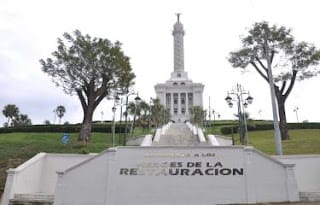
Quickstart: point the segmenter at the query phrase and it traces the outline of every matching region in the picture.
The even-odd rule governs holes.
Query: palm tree
[[[58,115],[59,120],[59,124],[61,124],[61,119],[64,115],[66,111],[65,107],[63,105],[59,105],[55,110],[57,117]]]
[[[16,118],[18,118],[19,114],[19,109],[16,105],[12,104],[9,104],[5,106],[2,112],[3,112],[3,115],[8,119],[7,124],[8,126],[12,125],[13,120]]]
[[[28,116],[27,114],[19,114],[12,122],[13,126],[17,127],[20,126],[27,126],[32,125],[32,121],[31,120]]]
[[[160,102],[160,100],[158,99],[152,99],[151,113],[151,117],[153,124],[157,127],[161,126],[161,125],[166,123],[170,117],[170,114],[169,116],[168,112]]]
[[[137,102],[139,103],[135,102],[137,103],[133,102],[130,102],[128,105],[128,111],[129,113],[127,114],[133,115],[133,120],[131,124],[131,130],[130,128],[131,137],[132,137],[135,127],[136,118],[138,117],[138,119],[140,118],[141,110],[139,104],[141,103]]]
[[[142,126],[143,130],[144,133],[146,127],[148,127],[148,121],[149,117],[148,116],[150,113],[149,114],[150,108],[149,104],[145,101],[141,101],[139,105],[140,114],[139,121],[139,125]]]
[[[192,107],[191,111],[192,117],[191,121],[193,122],[191,123],[197,124],[199,127],[202,123],[204,118],[205,111],[201,108],[203,107],[197,106],[193,106],[195,107]]]

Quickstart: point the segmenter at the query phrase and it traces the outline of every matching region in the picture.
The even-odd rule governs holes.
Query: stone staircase
[[[200,144],[197,138],[190,130],[185,123],[173,123],[163,136],[161,135],[159,143],[152,145],[159,146],[196,146]]]
[[[34,194],[15,194],[13,199],[10,199],[9,205],[53,205],[54,197],[54,195],[43,194],[41,193],[38,193]]]

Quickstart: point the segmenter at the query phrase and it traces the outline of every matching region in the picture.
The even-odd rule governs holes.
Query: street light
[[[295,107],[293,111],[296,113],[297,122],[299,123],[298,113],[299,107]]]
[[[114,100],[114,104],[112,108],[113,115],[112,122],[112,147],[116,146],[115,145],[115,118],[116,106],[118,105],[120,98],[118,95],[118,94],[117,92],[113,98]]]
[[[212,111],[213,119],[214,123],[216,119],[216,115],[219,119],[220,117],[220,113],[219,113],[214,110]]]
[[[151,122],[152,118],[151,113],[152,115],[152,108],[151,110],[153,103],[153,99],[154,98],[150,97],[149,108],[149,112],[148,127],[150,131],[151,126]]]
[[[249,144],[248,143],[248,134],[246,118],[245,113],[245,109],[250,103],[251,105],[253,101],[253,97],[248,92],[244,90],[242,85],[238,84],[231,91],[227,96],[225,99],[229,107],[232,108],[233,106],[232,100],[237,102],[237,107],[239,123],[239,130],[240,142],[245,145]],[[242,99],[245,94],[247,97],[246,99]],[[233,96],[235,97],[230,97]]]
[[[128,89],[126,94],[125,111],[125,136],[123,144],[124,146],[126,145],[126,141],[128,130],[128,105],[129,96],[132,95],[137,95],[138,98],[138,92],[129,92]]]
[[[134,98],[135,102],[134,116],[131,126],[131,130],[130,128],[131,133],[130,137],[131,137],[133,136],[134,126],[135,121],[137,112],[138,106],[141,100],[141,99],[138,94],[137,92],[137,96]]]
[[[113,115],[112,126],[112,147],[114,147],[115,143],[115,116],[116,108],[114,105],[112,108]]]

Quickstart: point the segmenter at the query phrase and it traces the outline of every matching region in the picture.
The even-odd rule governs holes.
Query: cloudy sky
[[[185,46],[185,69],[193,81],[205,84],[204,97],[204,107],[208,108],[210,95],[212,108],[219,112],[222,119],[232,119],[236,108],[230,109],[224,101],[227,92],[238,83],[242,84],[251,94],[254,98],[254,103],[247,109],[251,117],[258,119],[272,119],[271,105],[269,87],[250,67],[244,74],[238,69],[232,68],[226,59],[229,52],[240,48],[240,36],[246,34],[246,30],[255,22],[264,20],[273,24],[282,25],[292,29],[297,40],[303,40],[315,44],[319,49],[320,45],[319,11],[320,5],[317,0],[304,1],[300,0],[226,0],[222,1],[202,0],[163,0],[159,1],[141,0],[38,0],[0,0],[0,105],[1,111],[6,104],[16,104],[22,113],[28,114],[34,124],[42,124],[44,120],[56,121],[53,111],[55,107],[61,104],[65,106],[67,111],[62,121],[81,122],[82,118],[82,111],[79,101],[76,96],[69,96],[63,93],[62,89],[54,86],[49,77],[41,71],[39,59],[49,57],[57,46],[56,40],[65,32],[71,32],[78,28],[83,34],[122,41],[125,54],[130,56],[133,70],[137,77],[134,89],[139,92],[140,96],[147,101],[155,96],[154,85],[166,81],[173,70],[173,38],[171,34],[173,26],[176,20],[175,13],[182,13],[181,20],[184,26],[186,33],[184,40]],[[297,83],[287,101],[287,116],[289,121],[293,122],[298,121],[293,111],[295,107],[299,107],[298,115],[299,120],[320,121],[319,93],[320,77]],[[111,103],[106,100],[96,109],[94,120],[111,119]],[[0,121],[0,127],[6,120],[1,112]]]

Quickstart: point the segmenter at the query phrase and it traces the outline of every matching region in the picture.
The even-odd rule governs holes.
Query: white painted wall
[[[162,131],[161,132],[161,128],[157,128],[156,131],[153,141],[155,143],[159,143]]]
[[[80,163],[85,160],[89,159],[96,155],[97,154],[46,154],[46,158],[43,163],[43,167],[41,176],[40,191],[44,193],[54,194],[57,180],[57,171],[61,171]]]
[[[246,158],[246,164],[250,167],[248,175],[252,175],[255,177],[249,177],[247,182],[248,184],[248,192],[250,193],[249,202],[255,202],[253,201],[262,202],[270,202],[270,199],[275,202],[278,201],[285,201],[284,198],[293,199],[298,202],[299,197],[293,169],[293,165],[285,166],[278,161],[273,160],[268,156],[252,148],[252,155],[248,150]],[[277,187],[274,185],[277,184]]]
[[[213,135],[208,135],[208,137],[210,145],[216,146],[220,146],[220,145],[215,136]]]
[[[284,163],[290,163],[295,164],[295,175],[297,180],[298,188],[299,192],[319,192],[320,194],[320,155],[284,155],[282,156],[272,156],[275,158]]]
[[[14,169],[9,169],[4,193],[3,196],[2,205],[6,205],[9,203],[9,199],[13,198],[14,194],[32,194],[37,193],[54,194],[54,192],[57,180],[57,176],[56,171],[60,170],[64,170],[71,166],[79,163],[84,160],[92,157],[93,155],[67,154],[53,154],[39,153],[34,157],[29,160],[23,164]]]
[[[109,151],[106,151],[94,157],[72,167],[62,172],[59,172],[58,181],[56,185],[55,197],[54,201],[54,205],[81,205],[79,204],[88,205],[101,205],[105,204],[106,199],[108,190],[113,189],[112,185],[107,187],[108,181],[108,176],[112,174],[108,172],[109,163],[113,162],[108,157],[113,155],[111,148]],[[116,190],[117,194],[116,195],[120,197],[121,190]]]
[[[146,135],[143,140],[141,144],[139,145],[142,146],[151,146],[152,144],[152,135]]]
[[[16,169],[12,170],[8,177],[2,205],[7,205],[10,197],[17,193],[35,193],[40,192],[52,195],[54,187],[55,198],[54,205],[86,205],[90,204],[105,205],[117,205],[128,204],[139,205],[144,204],[165,205],[200,205],[234,203],[245,203],[295,201],[299,200],[295,174],[293,165],[286,165],[250,147],[235,146],[201,147],[169,147],[149,147],[120,147],[107,150],[97,156],[87,155],[50,154],[41,153]],[[299,191],[319,191],[320,155],[315,156],[282,156],[277,158],[287,163],[296,162],[297,166],[296,171],[299,184]],[[190,163],[200,163],[199,169],[204,170],[208,169],[216,163],[221,162],[223,166],[217,168],[241,168],[245,171],[243,175],[197,175],[191,176],[162,174],[160,170],[179,167],[177,163],[181,163],[180,168],[193,170],[196,168],[186,166]],[[138,175],[124,175],[119,173],[122,168],[143,168],[145,172]],[[54,173],[59,170],[64,170],[59,172],[58,178]],[[158,172],[149,174],[152,170]],[[176,163],[173,167],[171,163]],[[160,163],[168,163],[164,165]]]
[[[232,143],[232,139],[225,137],[220,136],[216,136],[215,135],[216,139],[221,146],[232,146],[233,144]]]
[[[200,143],[201,144],[205,144],[206,142],[206,140],[203,132],[201,128],[198,128],[197,131],[198,135],[198,139]]]
[[[231,203],[247,203],[266,202],[295,201],[299,200],[292,166],[287,166],[249,147],[234,146],[230,147],[184,147],[120,147],[107,151],[64,172],[60,173],[55,196],[55,205],[107,204],[118,205],[126,204],[139,205],[144,204],[165,205],[201,205]],[[188,163],[201,163],[201,169],[208,169],[207,163],[212,165],[217,162],[221,162],[224,168],[244,168],[244,175],[238,176],[216,176],[212,175],[180,176],[159,174],[159,170],[167,170],[171,162],[175,163],[180,162],[185,169]],[[124,175],[119,173],[122,168],[137,168],[145,170],[137,175]],[[168,162],[165,166],[160,164]],[[158,170],[158,174],[152,172]]]
[[[8,173],[5,187],[5,191],[4,191],[1,205],[8,205],[11,198],[13,198],[14,194],[19,193],[33,193],[40,192],[40,188],[41,176],[40,178],[43,164],[43,160],[46,154],[44,153],[40,153],[21,165],[14,169],[10,169],[6,172]]]

